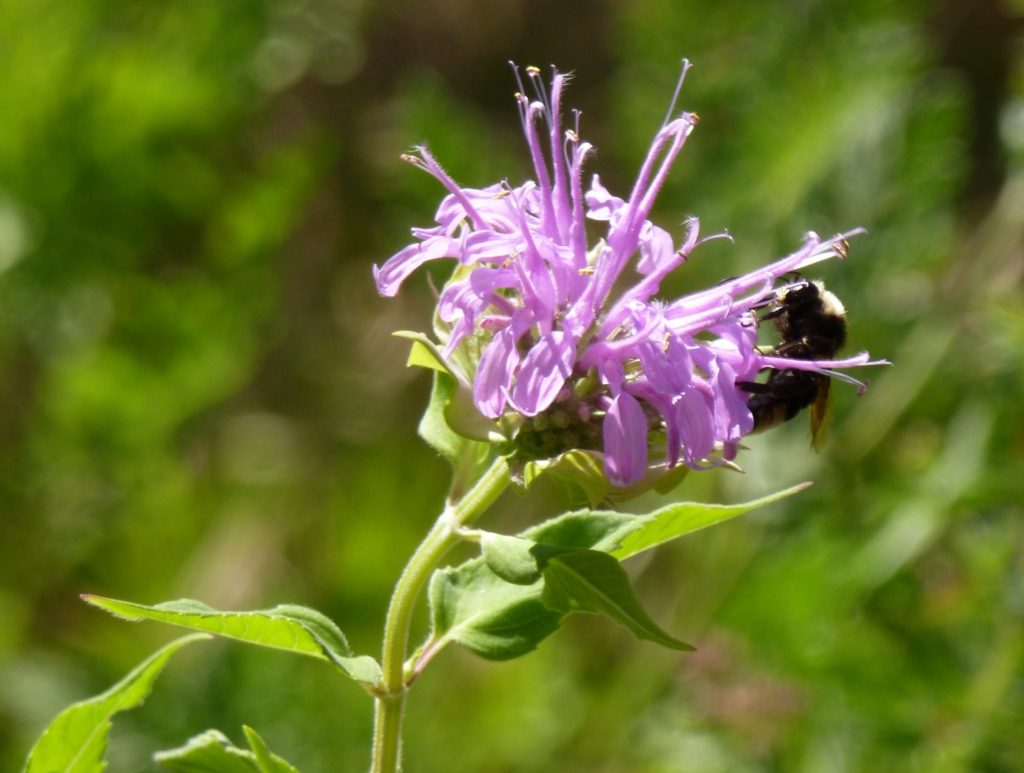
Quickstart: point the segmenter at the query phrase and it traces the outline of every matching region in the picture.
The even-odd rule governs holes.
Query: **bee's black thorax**
[[[772,319],[780,334],[781,341],[776,354],[797,359],[830,359],[845,345],[847,328],[844,308],[835,295],[815,283],[807,282],[787,290],[763,319]]]

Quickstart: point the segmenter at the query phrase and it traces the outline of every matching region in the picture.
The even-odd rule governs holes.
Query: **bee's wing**
[[[817,395],[810,407],[811,438],[812,446],[816,451],[820,451],[824,446],[831,420],[831,394],[830,390],[831,378],[823,377],[819,382]]]

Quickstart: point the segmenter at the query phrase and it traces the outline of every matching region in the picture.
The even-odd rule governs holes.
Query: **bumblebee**
[[[832,360],[845,343],[847,331],[845,310],[841,301],[820,282],[801,280],[782,289],[766,304],[768,309],[758,321],[770,320],[780,333],[780,343],[772,352],[773,356],[801,360]],[[817,450],[823,445],[830,408],[830,377],[824,373],[792,368],[770,368],[765,382],[736,382],[739,388],[750,393],[748,404],[754,419],[754,431],[760,431],[778,425],[795,417],[805,408],[810,408],[812,445]]]

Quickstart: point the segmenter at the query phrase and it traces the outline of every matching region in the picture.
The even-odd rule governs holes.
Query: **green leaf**
[[[641,479],[626,487],[614,487],[608,480],[604,470],[604,453],[592,450],[575,449],[548,459],[527,461],[523,466],[521,474],[523,485],[528,488],[539,476],[547,474],[581,491],[591,507],[596,507],[601,504],[614,504],[626,502],[652,489],[665,495],[679,485],[691,469],[681,464],[669,469],[664,462],[650,465]]]
[[[435,371],[428,405],[418,427],[419,435],[437,451],[453,462],[462,455],[467,446],[484,446],[483,450],[475,449],[477,455],[485,454],[496,426],[494,421],[483,416],[475,407],[470,390],[459,383],[453,375],[446,371]]]
[[[451,429],[445,417],[445,409],[456,388],[455,379],[448,373],[435,371],[428,405],[419,423],[418,433],[425,442],[454,464],[461,457],[464,447],[471,441]]]
[[[132,621],[147,619],[202,631],[252,644],[314,657],[331,663],[348,677],[365,684],[377,685],[381,674],[380,667],[371,656],[353,656],[346,639],[334,622],[316,610],[295,605],[282,605],[266,610],[243,612],[218,611],[198,601],[185,599],[150,606],[84,594],[84,600],[117,616]]]
[[[650,618],[635,596],[627,574],[615,558],[600,551],[580,549],[566,551],[559,549],[549,555],[542,545],[538,545],[536,551],[542,560],[544,584],[542,599],[546,606],[560,612],[571,612],[575,611],[605,614],[629,629],[636,636],[677,650],[694,650],[692,646],[676,639],[664,631]]]
[[[419,366],[435,371],[430,401],[419,426],[419,435],[444,456],[454,462],[461,454],[463,448],[468,442],[479,441],[489,444],[491,433],[495,431],[496,423],[484,416],[476,409],[470,388],[458,379],[438,345],[423,333],[408,331],[398,331],[393,335],[412,341],[407,366]]]
[[[603,469],[603,453],[578,449],[563,453],[549,459],[530,461],[523,466],[522,478],[524,486],[528,488],[540,475],[548,474],[563,482],[581,489],[588,503],[593,506],[606,501],[614,490]]]
[[[680,485],[690,472],[690,468],[683,464],[680,464],[666,471],[665,471],[652,482],[651,488],[659,494],[666,495]]]
[[[420,332],[404,331],[394,331],[393,336],[408,340],[412,342],[406,364],[408,366],[416,366],[442,372],[450,372],[438,347],[426,334]]]
[[[515,658],[531,651],[560,626],[564,614],[553,611],[540,600],[544,585],[539,578],[539,568],[534,550],[538,541],[546,543],[548,549],[590,547],[599,544],[618,545],[620,535],[638,526],[637,517],[613,512],[578,511],[561,516],[529,529],[518,538],[489,534],[482,539],[483,557],[472,559],[458,566],[435,571],[431,581],[429,595],[433,628],[431,638],[442,642],[455,641],[486,659],[501,660]]]
[[[248,727],[243,727],[252,751],[237,748],[224,734],[217,730],[210,730],[193,738],[183,747],[154,754],[154,760],[163,767],[179,773],[298,773],[296,768],[270,751],[255,731]]]
[[[520,536],[533,542],[566,548],[591,548],[607,552],[618,546],[624,537],[644,524],[644,517],[612,511],[579,510],[561,515],[530,528],[523,532]]]
[[[255,755],[251,752],[236,748],[225,735],[217,730],[209,730],[187,741],[186,745],[179,748],[156,753],[153,758],[160,766],[179,773],[258,773]]]
[[[485,455],[489,445],[496,439],[505,440],[497,430],[497,423],[481,414],[473,401],[472,394],[469,388],[457,382],[455,391],[444,408],[444,418],[450,428],[459,435],[468,439],[474,446],[484,446],[483,450],[477,448],[477,455]]]
[[[639,526],[638,517],[614,512],[579,511],[560,516],[523,532],[520,538],[486,534],[482,543],[498,546],[495,552],[484,545],[485,554],[460,565],[436,571],[432,577],[429,594],[433,627],[431,639],[457,642],[484,658],[498,660],[515,658],[532,651],[545,638],[559,628],[564,615],[548,608],[541,599],[544,584],[536,577],[528,584],[521,584],[540,569],[534,551],[537,542],[544,542],[547,550],[618,545],[620,536]]]
[[[488,568],[504,581],[519,585],[531,585],[541,577],[541,568],[533,551],[537,543],[524,538],[485,532],[481,539],[482,556]]]
[[[792,494],[809,485],[803,484],[751,502],[727,506],[692,503],[673,504],[646,515],[633,515],[610,511],[581,510],[564,514],[522,532],[517,538],[486,534],[482,540],[483,556],[436,572],[431,581],[430,598],[434,645],[455,641],[487,659],[510,659],[528,653],[560,626],[566,610],[597,611],[610,614],[640,636],[677,648],[688,646],[663,633],[640,608],[629,604],[629,597],[635,601],[627,579],[623,590],[621,568],[593,556],[566,558],[567,549],[610,554],[609,560],[622,559]],[[548,568],[541,579],[529,582],[543,560]],[[581,569],[592,570],[577,580],[565,577]],[[592,588],[575,587],[577,582],[591,583]],[[556,556],[563,562],[551,569]],[[550,583],[562,585],[547,591]],[[560,609],[550,609],[545,601]]]
[[[431,638],[443,644],[449,641],[457,642],[481,657],[493,660],[505,660],[521,656],[535,649],[542,640],[559,628],[563,615],[550,609],[541,600],[540,582],[529,585],[516,585],[505,582],[488,568],[482,559],[475,559],[458,567],[437,570],[432,577],[429,590],[432,624]]]
[[[744,504],[722,505],[695,503],[679,503],[667,506],[645,516],[638,517],[637,528],[622,536],[621,543],[609,551],[614,557],[622,559],[650,549],[693,532],[724,521],[792,495],[808,487],[811,483],[804,483]]]
[[[95,697],[69,706],[56,717],[42,734],[31,751],[23,769],[24,773],[90,773],[104,770],[106,764],[103,759],[114,714],[140,706],[149,695],[153,684],[172,655],[187,644],[212,637],[200,634],[180,638],[159,650],[107,691]]]
[[[280,757],[270,751],[263,739],[257,734],[255,730],[247,726],[243,726],[243,730],[256,759],[260,773],[299,773],[297,769]]]

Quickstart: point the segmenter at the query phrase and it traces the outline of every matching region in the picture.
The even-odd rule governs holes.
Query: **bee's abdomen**
[[[776,426],[794,418],[804,409],[811,405],[818,395],[819,380],[825,376],[812,372],[793,369],[773,370],[769,378],[748,400],[748,406],[754,418],[754,432]]]

